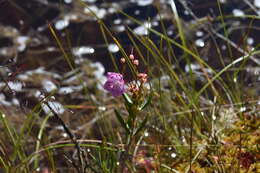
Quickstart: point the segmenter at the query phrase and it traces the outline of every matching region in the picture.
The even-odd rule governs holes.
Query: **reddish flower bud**
[[[134,55],[132,54],[130,54],[129,57],[131,60],[134,60]]]
[[[147,82],[147,74],[145,73],[139,73],[137,76],[139,80],[143,83]]]
[[[138,66],[139,65],[139,61],[135,59],[133,62],[134,65]]]

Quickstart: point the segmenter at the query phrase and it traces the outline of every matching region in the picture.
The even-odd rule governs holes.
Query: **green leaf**
[[[118,120],[122,126],[126,131],[129,135],[130,134],[130,130],[128,125],[124,120],[118,111],[116,109],[114,110],[116,115],[116,116]]]
[[[134,136],[138,134],[139,132],[143,130],[148,120],[148,116],[145,117],[145,118],[137,129],[134,134]]]
[[[131,129],[133,129],[133,123],[135,116],[133,116],[134,114],[129,113],[129,115],[127,121],[128,127]]]
[[[123,96],[127,105],[128,106],[132,106],[133,104],[133,102],[129,96],[125,93],[124,92]]]
[[[147,97],[149,98],[145,99],[138,109],[138,110],[142,110],[151,103],[152,98],[153,94],[152,93]]]

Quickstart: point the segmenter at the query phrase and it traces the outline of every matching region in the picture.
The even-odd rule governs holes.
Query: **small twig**
[[[258,11],[256,7],[248,0],[242,0],[255,12],[258,16]]]
[[[237,49],[240,53],[244,54],[246,56],[251,54],[247,52],[241,48],[235,43],[231,40],[222,35],[218,33],[214,30],[212,28],[212,33],[214,34],[219,38],[225,41],[230,44],[233,48]],[[258,65],[260,65],[260,61],[253,56],[250,56],[249,58]]]
[[[74,161],[70,159],[64,154],[63,155],[68,162],[72,165],[73,165],[74,168],[78,171],[80,171],[77,165]]]

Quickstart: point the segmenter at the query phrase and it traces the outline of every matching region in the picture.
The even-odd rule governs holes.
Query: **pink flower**
[[[138,74],[137,75],[138,79],[143,83],[146,83],[147,81],[147,77],[148,77],[146,73],[140,73]]]
[[[104,85],[104,89],[111,93],[114,97],[122,95],[125,91],[125,89],[123,75],[119,73],[112,72],[108,72],[107,75],[107,80]]]

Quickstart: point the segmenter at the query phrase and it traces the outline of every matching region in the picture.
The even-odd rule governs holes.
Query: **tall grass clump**
[[[0,115],[1,136],[0,141],[0,172],[12,172],[23,173],[40,172],[44,173],[57,172],[71,172],[84,173],[88,172],[103,173],[115,172],[124,173],[132,172],[181,173],[206,173],[210,172],[227,173],[251,173],[260,171],[259,161],[260,135],[259,96],[256,91],[247,92],[247,87],[243,79],[245,69],[258,62],[257,57],[260,53],[259,44],[252,49],[246,49],[246,45],[237,45],[228,37],[233,32],[227,28],[229,18],[242,18],[248,20],[259,20],[259,16],[247,15],[237,17],[223,15],[221,4],[218,2],[219,16],[200,19],[193,15],[194,23],[190,23],[188,27],[179,16],[175,1],[170,1],[172,21],[175,27],[175,37],[169,36],[163,19],[159,21],[161,32],[120,10],[117,12],[138,26],[144,26],[148,33],[143,36],[137,35],[131,27],[125,26],[128,38],[131,44],[130,52],[117,35],[110,30],[107,25],[92,12],[98,22],[106,47],[111,41],[118,46],[122,58],[119,59],[110,54],[110,60],[114,66],[114,70],[107,72],[106,82],[102,84],[104,90],[99,90],[85,84],[82,76],[78,72],[77,78],[84,87],[83,97],[88,105],[78,105],[72,102],[64,106],[69,110],[88,110],[89,123],[74,125],[56,112],[56,108],[51,105],[55,91],[46,95],[30,110],[23,114],[21,124],[16,124],[6,110],[1,110]],[[77,68],[74,57],[66,51],[55,30],[50,23],[49,30],[72,71]],[[193,39],[189,37],[190,32],[194,32],[202,28],[207,34],[208,50],[200,50]],[[62,133],[55,136],[49,136],[49,131],[55,125],[62,129]],[[49,110],[49,115],[43,112],[41,105],[45,105]],[[227,46],[227,54],[222,52],[222,43]],[[239,49],[239,56],[233,53],[233,49]],[[212,64],[210,58],[214,58],[218,65]],[[79,1],[82,6],[89,8],[84,2]],[[76,115],[67,111],[69,117]],[[216,22],[220,28],[215,30]],[[249,36],[245,33],[243,41]],[[84,129],[78,133],[77,128]],[[159,18],[162,18],[158,7]],[[248,27],[250,31],[251,24]]]

